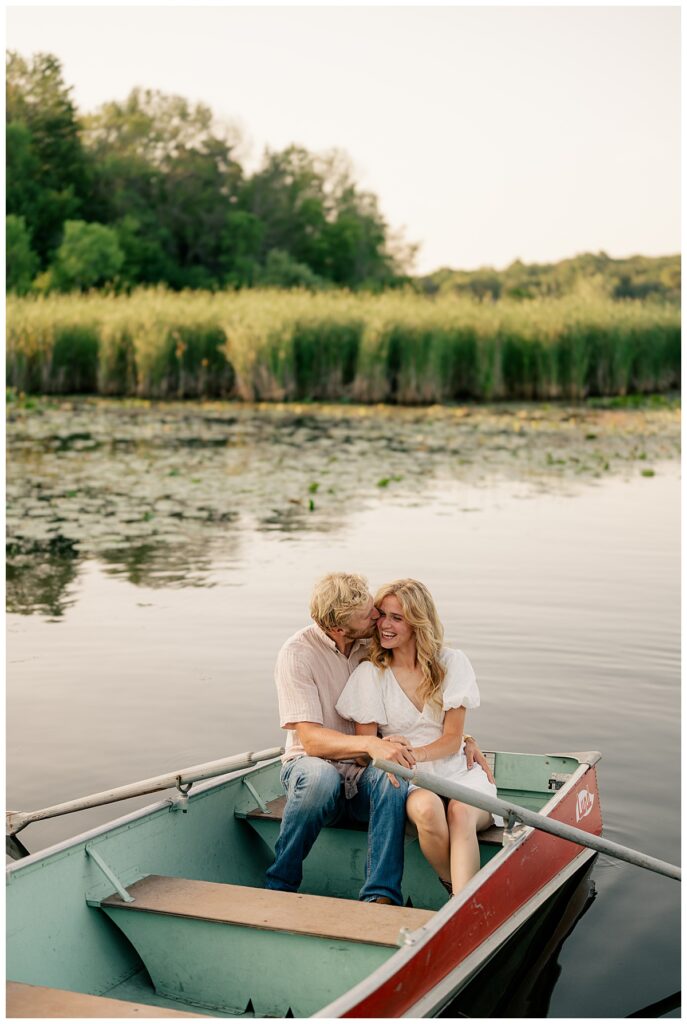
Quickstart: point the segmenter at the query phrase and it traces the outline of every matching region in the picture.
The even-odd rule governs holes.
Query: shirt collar
[[[324,644],[331,649],[338,650],[336,643],[317,623],[313,623],[313,627],[317,635]]]

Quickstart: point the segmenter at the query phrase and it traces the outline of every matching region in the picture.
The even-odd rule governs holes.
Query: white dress
[[[442,737],[445,713],[449,709],[463,707],[470,709],[480,706],[480,698],[474,671],[468,658],[462,651],[444,648],[441,657],[446,669],[446,675],[443,683],[441,708],[436,702],[426,703],[420,712],[399,685],[391,669],[379,670],[369,662],[361,663],[351,675],[336,705],[337,712],[344,718],[362,724],[376,722],[382,736],[403,735],[415,746],[425,746]],[[463,743],[458,753],[419,764],[423,772],[430,773],[493,796],[497,795],[496,786],[490,782],[482,768],[476,764],[468,770]],[[502,824],[501,818],[495,818],[498,824]]]

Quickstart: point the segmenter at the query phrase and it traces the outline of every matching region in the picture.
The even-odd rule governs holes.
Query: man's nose
[[[372,619],[373,621],[377,621],[380,617],[380,612],[375,608],[373,608],[372,615]]]

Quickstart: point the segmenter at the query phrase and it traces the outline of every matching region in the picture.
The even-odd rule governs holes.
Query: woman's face
[[[405,620],[400,602],[395,595],[388,595],[383,599],[378,607],[380,616],[376,624],[380,643],[383,648],[389,650],[401,647],[414,637],[414,628]]]

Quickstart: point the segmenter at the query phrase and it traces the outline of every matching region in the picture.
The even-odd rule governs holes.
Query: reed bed
[[[156,398],[223,397],[250,401],[339,400],[425,404],[472,400],[526,399],[547,400],[660,392],[680,387],[680,311],[673,307],[590,296],[487,304],[453,296],[430,298],[407,292],[389,292],[376,296],[337,292],[317,293],[262,290],[222,293],[141,289],[125,297],[101,294],[7,298],[7,385],[27,393],[89,393]]]

